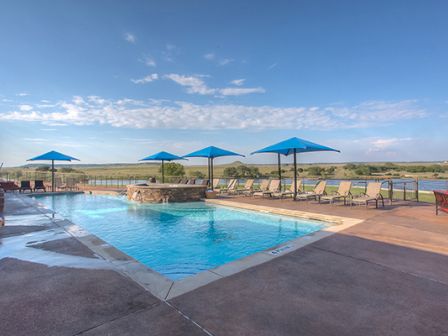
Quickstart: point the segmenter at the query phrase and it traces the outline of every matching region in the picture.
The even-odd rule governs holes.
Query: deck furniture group
[[[220,179],[213,179],[213,188],[219,190],[219,194],[230,195],[242,195],[255,197],[278,198],[292,198],[298,201],[306,201],[313,200],[319,203],[328,203],[333,204],[339,201],[346,205],[364,205],[375,204],[376,209],[380,205],[384,206],[384,198],[381,192],[381,182],[369,182],[363,192],[352,194],[353,187],[351,181],[341,181],[336,191],[327,193],[327,181],[323,180],[318,181],[312,190],[305,191],[303,181],[299,179],[296,186],[294,182],[288,187],[282,190],[281,180],[277,179],[262,179],[259,183],[257,188],[255,188],[255,179],[247,179],[242,187],[239,187],[238,179],[230,179],[225,186],[219,188]]]

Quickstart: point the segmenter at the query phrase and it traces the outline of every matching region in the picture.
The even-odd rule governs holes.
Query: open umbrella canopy
[[[154,161],[166,161],[181,160],[184,158],[173,154],[163,151],[157,153],[144,158],[139,161],[149,161],[153,160]]]
[[[208,158],[208,168],[209,182],[213,190],[213,183],[211,183],[213,179],[213,159],[218,157],[229,156],[240,156],[244,157],[245,156],[231,151],[230,151],[213,146],[209,146],[200,150],[190,153],[184,156],[185,157],[201,157]]]
[[[289,155],[295,153],[293,152],[300,153],[304,152],[327,151],[331,151],[340,152],[340,151],[332,148],[314,143],[297,137],[292,138],[288,139],[273,145],[263,148],[250,154],[263,153],[277,153],[285,155]]]
[[[79,159],[54,151],[51,151],[46,153],[27,160],[28,161],[51,161],[52,167],[51,166],[52,182],[51,189],[54,193],[55,189],[55,181],[54,172],[55,174],[54,165],[54,161],[79,161]]]
[[[162,175],[162,183],[164,183],[165,176],[164,171],[164,161],[183,160],[185,158],[163,151],[157,153],[144,158],[139,161],[161,161],[162,163],[161,171]]]
[[[79,161],[79,159],[66,155],[56,151],[51,151],[46,153],[32,158],[27,160],[28,161],[73,161],[71,160]]]
[[[244,157],[245,156],[234,152],[223,149],[214,146],[210,146],[183,156],[186,157],[196,157],[215,158],[225,156],[240,156]]]
[[[297,153],[311,152],[324,151],[331,151],[340,152],[340,151],[332,148],[311,142],[297,137],[294,137],[278,143],[261,149],[250,154],[265,153],[278,153],[279,176],[281,180],[280,157],[281,154],[286,156],[292,154],[294,159],[294,185],[297,186]],[[294,199],[296,199],[297,192],[297,188],[294,188]]]

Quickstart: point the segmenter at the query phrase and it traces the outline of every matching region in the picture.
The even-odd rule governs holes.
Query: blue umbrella
[[[209,184],[213,179],[213,159],[218,158],[216,157],[231,156],[240,156],[244,157],[245,156],[231,151],[230,151],[213,146],[209,146],[200,150],[184,155],[184,157],[201,157],[208,158],[208,166]],[[213,183],[211,183],[212,189],[213,187]]]
[[[163,151],[157,153],[144,158],[139,161],[161,161],[162,165],[161,169],[162,175],[162,183],[164,183],[164,162],[167,161],[179,160],[183,160],[183,158],[167,152]]]
[[[71,161],[76,160],[74,161],[79,161],[79,160],[73,157],[55,151],[51,151],[46,153],[27,160],[28,161],[51,161],[52,163],[52,170],[51,168],[52,174],[52,191],[53,193],[55,189],[54,176],[54,161]]]
[[[294,137],[278,143],[264,148],[256,151],[250,154],[265,153],[277,153],[279,157],[279,165],[280,163],[280,154],[287,156],[287,155],[294,154],[294,182],[297,186],[297,153],[311,152],[322,151],[332,151],[339,152],[341,151],[325,146],[321,145],[302,139]],[[294,194],[294,199],[296,198],[297,192],[295,187]]]

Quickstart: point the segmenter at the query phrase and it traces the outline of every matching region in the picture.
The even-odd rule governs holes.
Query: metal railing
[[[397,200],[410,201],[422,201],[422,195],[424,202],[434,202],[433,198],[432,191],[428,190],[424,191],[420,190],[420,180],[411,178],[405,179],[364,178],[362,179],[346,179],[353,182],[353,187],[354,191],[366,191],[368,183],[373,181],[382,183],[383,195],[392,202]],[[65,183],[69,180],[81,187],[87,189],[92,187],[110,189],[108,188],[125,189],[127,184],[145,183],[151,178],[156,178],[159,182],[162,176],[146,175],[123,175],[119,176],[99,175],[94,175],[74,173],[67,173],[55,172],[55,179],[61,183]],[[42,180],[49,184],[51,180],[51,172],[26,171],[19,174],[8,172],[0,172],[0,178],[19,182],[25,180]],[[327,185],[329,190],[335,189],[342,179],[320,178],[308,178],[300,177],[302,184],[306,190],[311,190],[319,180],[324,179],[328,181]],[[165,176],[165,183],[176,183],[183,177],[181,176]],[[290,185],[292,180],[289,176],[282,179],[282,188],[286,190]],[[220,186],[225,186],[230,179],[235,177],[221,176],[215,177],[220,179]],[[260,181],[264,178],[276,178],[274,177],[262,177],[255,179],[255,186],[259,185]],[[423,179],[427,183],[432,181],[437,182],[444,181],[439,179]],[[247,178],[238,178],[240,186],[244,184]],[[185,178],[194,178],[194,176],[183,176]],[[201,177],[196,179],[198,182],[202,181]],[[446,185],[448,188],[448,180],[446,180]]]

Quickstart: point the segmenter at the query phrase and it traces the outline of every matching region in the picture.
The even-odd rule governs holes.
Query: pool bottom
[[[126,198],[83,195],[68,195],[64,196],[42,196],[38,198],[40,202],[137,260],[172,280],[179,280],[207,270],[213,269],[227,263],[273,247],[286,242],[322,229],[326,223],[306,220],[226,207],[205,202],[162,204],[138,204],[126,200]]]
[[[112,263],[117,271],[132,279],[161,300],[168,300],[181,295],[218,280],[272,260],[278,257],[288,254],[314,242],[362,222],[364,220],[335,216],[330,216],[312,213],[261,206],[256,206],[219,200],[219,204],[231,207],[241,207],[255,211],[268,211],[272,213],[284,214],[284,210],[290,216],[310,218],[321,220],[327,220],[335,224],[308,236],[300,237],[273,249],[256,253],[250,256],[228,263],[217,268],[203,272],[189,278],[177,281],[170,280],[132,258],[124,254],[113,246],[103,241],[94,235],[87,232],[80,226],[71,222],[56,214],[52,215],[56,223],[62,227],[73,236],[99,256]]]

